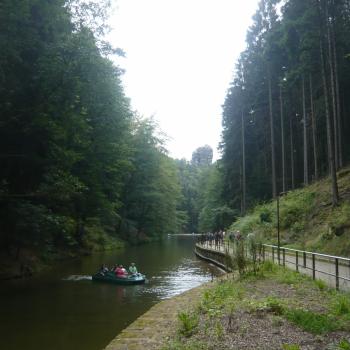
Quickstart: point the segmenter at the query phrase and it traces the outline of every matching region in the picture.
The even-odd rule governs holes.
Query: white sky
[[[122,48],[126,53],[126,58],[118,58],[118,64],[126,70],[123,80],[127,97],[131,98],[132,107],[145,117],[154,116],[160,127],[170,138],[167,147],[172,157],[191,159],[192,152],[198,147],[208,144],[214,149],[214,159],[218,158],[217,146],[220,140],[222,106],[228,86],[232,79],[235,63],[240,53],[245,47],[245,38],[247,29],[252,23],[251,17],[256,12],[258,0],[117,0],[117,8],[111,18],[112,31],[109,39],[113,45]]]

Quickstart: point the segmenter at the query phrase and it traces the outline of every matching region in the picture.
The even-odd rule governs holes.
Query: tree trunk
[[[339,197],[338,192],[337,177],[334,156],[334,146],[332,128],[332,123],[330,114],[329,110],[328,95],[328,89],[326,75],[325,63],[323,46],[322,39],[322,35],[320,38],[320,46],[321,66],[321,70],[323,86],[324,93],[325,107],[326,118],[327,130],[327,135],[328,157],[328,164],[330,171],[331,178],[332,184],[332,202],[333,206],[338,205]]]
[[[334,71],[333,56],[331,38],[330,29],[331,23],[330,25],[329,21],[328,5],[326,1],[325,5],[326,27],[326,35],[328,47],[328,59],[330,75],[331,92],[332,104],[333,123],[334,141],[333,139],[334,145],[334,153],[335,167],[337,171],[339,169],[338,146],[338,127],[337,114],[336,101],[335,84]]]
[[[271,77],[271,73],[269,68],[268,75],[268,84],[269,102],[269,106],[270,128],[270,132],[271,150],[271,154],[272,176],[272,194],[273,198],[276,198],[277,193],[276,184],[276,177],[275,156],[275,151],[274,130],[274,122],[273,113],[272,96]]]
[[[280,108],[281,128],[281,144],[282,150],[281,148],[282,156],[282,191],[285,192],[286,190],[286,180],[285,161],[285,147],[284,128],[284,123],[283,104],[282,85],[280,87]]]
[[[293,130],[292,115],[290,118],[290,151],[291,171],[291,184],[293,191],[295,188],[295,180],[294,161],[294,145],[293,134]]]
[[[306,111],[305,90],[305,82],[304,73],[302,76],[302,95],[303,115],[303,152],[304,172],[304,186],[308,185],[308,148],[307,127],[307,120]]]
[[[246,168],[245,149],[245,131],[244,114],[242,109],[241,118],[241,123],[242,143],[242,196],[241,215],[243,216],[245,215],[246,205]]]
[[[313,152],[314,164],[314,177],[315,181],[317,181],[319,177],[318,164],[318,157],[317,140],[316,135],[317,129],[315,116],[314,112],[313,93],[312,75],[310,73],[309,77],[310,89],[310,108],[311,112],[310,113],[311,117],[312,129]]]
[[[335,84],[336,106],[336,116],[338,132],[338,157],[339,167],[342,168],[343,166],[343,156],[342,143],[341,112],[340,96],[339,87],[338,64],[337,60],[336,39],[334,27],[334,21],[335,19],[333,15],[333,20],[331,28],[331,34],[333,46],[333,52],[334,72]],[[334,3],[333,1],[333,5],[334,7]]]

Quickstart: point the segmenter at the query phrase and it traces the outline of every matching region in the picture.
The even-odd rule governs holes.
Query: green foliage
[[[157,128],[152,121],[139,121],[131,110],[121,82],[122,70],[109,59],[115,51],[104,40],[109,1],[60,0],[56,1],[34,0],[3,0],[0,6],[0,236],[1,248],[7,251],[17,251],[25,247],[43,247],[42,251],[114,248],[121,246],[118,236],[131,241],[147,240],[151,236],[159,239],[164,233],[177,231],[184,220],[184,213],[178,209],[181,198],[179,180],[175,164],[166,154],[162,141],[157,136]]]
[[[277,268],[276,264],[274,264],[271,260],[267,260],[262,263],[261,270],[264,272],[276,272]]]
[[[275,208],[272,203],[267,203],[256,206],[254,210],[247,215],[243,217],[238,218],[236,222],[231,225],[230,230],[233,231],[238,230],[244,234],[247,234],[251,232],[266,233],[266,235],[270,235],[272,230],[275,225],[276,216],[276,212]],[[268,218],[267,220],[261,220],[261,217]]]
[[[186,337],[189,337],[196,332],[199,322],[199,317],[197,313],[180,312],[178,315],[179,323],[179,327],[178,332],[182,335]]]
[[[350,343],[347,339],[343,339],[339,342],[338,347],[338,349],[341,350],[350,350]]]
[[[279,316],[284,314],[284,308],[285,310],[283,303],[278,299],[274,297],[269,297],[267,298],[262,300],[254,301],[248,301],[244,304],[250,312],[268,312],[273,314]]]
[[[300,327],[306,331],[316,334],[324,334],[339,329],[340,326],[338,320],[333,317],[328,315],[315,313],[307,310],[298,309],[294,309],[290,308],[285,311],[285,317],[291,322],[295,324]]]
[[[300,350],[300,346],[296,344],[283,344],[282,346],[283,350]]]
[[[223,338],[224,334],[224,329],[220,321],[217,321],[215,324],[215,334],[216,338],[220,340],[221,339]]]
[[[326,283],[322,280],[316,279],[314,282],[319,289],[319,290],[324,291],[328,289],[328,287]]]
[[[332,310],[335,315],[340,316],[348,316],[348,317],[350,321],[350,301],[349,294],[344,295],[342,294],[335,294],[333,297]]]
[[[162,146],[163,141],[156,136],[156,124],[151,120],[138,120],[135,126],[134,143],[133,168],[126,184],[123,197],[124,201],[125,219],[123,223],[125,232],[127,238],[134,241],[142,240],[142,237],[160,237],[167,233],[174,233],[178,231],[183,223],[181,219],[182,212],[178,210],[178,206],[182,198],[178,175],[175,162],[166,155]]]
[[[221,191],[223,191],[222,174],[220,167],[220,162],[213,163],[207,161],[201,162],[198,161],[198,155],[196,155],[194,160],[190,163],[183,160],[177,160],[176,163],[180,176],[180,180],[182,191],[182,200],[180,206],[180,210],[187,213],[187,222],[184,222],[183,231],[190,232],[212,232],[226,229],[232,222],[237,215],[237,211],[232,209],[224,203],[221,197]],[[201,155],[200,158],[206,159],[209,157]]]
[[[212,289],[205,291],[198,308],[201,313],[206,314],[211,318],[215,318],[221,315],[224,311],[233,312],[237,303],[243,299],[245,290],[237,282],[231,281],[223,281],[219,283]]]
[[[208,348],[206,343],[196,340],[190,340],[184,344],[182,341],[179,341],[175,340],[170,342],[167,345],[162,348],[162,350],[207,350]]]
[[[283,271],[279,270],[277,274],[277,279],[279,282],[291,285],[295,285],[298,284],[304,280],[305,280],[305,277],[299,273],[288,269],[286,269]]]
[[[345,226],[349,225],[350,219],[350,204],[348,201],[344,201],[339,207],[334,210],[333,211],[329,224],[332,230],[335,234],[336,235],[342,235],[344,226]]]
[[[310,213],[314,207],[315,203],[315,193],[305,190],[298,190],[290,192],[284,197],[280,201],[280,224],[282,229],[286,229],[294,226],[296,222],[301,222],[305,218],[307,218],[308,213]]]

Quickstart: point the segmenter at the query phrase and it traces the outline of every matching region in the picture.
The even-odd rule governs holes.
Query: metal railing
[[[263,244],[263,261],[269,256],[272,260],[272,261],[284,266],[293,265],[296,271],[304,272],[309,271],[313,279],[319,278],[324,280],[321,275],[328,276],[327,280],[331,282],[330,279],[334,281],[336,290],[339,290],[340,285],[340,281],[344,281],[346,284],[350,284],[350,258],[343,257],[324,254],[283,247],[279,247],[274,245]]]
[[[350,258],[343,257],[324,254],[283,247],[279,247],[275,245],[263,244],[262,247],[262,260],[271,259],[273,262],[286,267],[292,268],[299,272],[310,275],[315,280],[316,278],[324,281],[329,285],[333,286],[338,290],[342,287],[341,289],[350,290]],[[235,243],[229,240],[199,239],[198,242],[202,247],[215,250],[226,253],[230,252],[234,250]],[[248,249],[246,249],[246,256],[248,256]]]

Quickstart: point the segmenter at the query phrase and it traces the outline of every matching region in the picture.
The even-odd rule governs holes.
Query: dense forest
[[[330,203],[336,206],[342,198],[338,190],[337,171],[346,165],[350,156],[350,141],[347,136],[350,132],[350,2],[343,0],[284,0],[261,0],[246,37],[246,48],[241,54],[236,64],[234,76],[223,105],[222,122],[221,159],[207,168],[203,178],[197,177],[196,214],[195,228],[200,231],[209,231],[228,228],[233,221],[255,205],[284,194],[290,190],[302,187],[329,175],[331,180],[331,194]]]
[[[0,255],[26,261],[26,255],[39,255],[43,258],[63,252],[77,251],[118,244],[118,240],[137,242],[156,239],[165,233],[179,231],[184,219],[179,207],[182,195],[175,161],[168,156],[156,124],[152,119],[140,118],[131,108],[121,83],[122,70],[112,62],[113,55],[123,55],[123,50],[112,48],[104,39],[108,1],[49,0],[1,0],[0,6]]]
[[[332,197],[330,201],[336,206],[340,200],[337,185],[337,171],[348,162],[350,153],[350,140],[346,137],[350,131],[350,78],[350,2],[341,0],[310,0],[306,1],[294,0],[285,1],[271,0],[262,0],[253,18],[253,24],[248,31],[246,39],[247,45],[246,50],[242,52],[236,66],[234,78],[227,94],[223,109],[222,154],[222,158],[217,165],[222,179],[221,198],[231,209],[239,210],[243,216],[247,209],[258,202],[268,200],[289,190],[306,185],[330,174],[332,186]]]
[[[346,0],[261,0],[246,38],[247,48],[241,53],[223,105],[222,124],[221,158],[212,164],[213,150],[207,145],[194,150],[191,161],[170,159],[156,122],[151,118],[140,117],[131,107],[121,82],[123,70],[113,62],[115,56],[124,55],[123,50],[111,47],[105,39],[109,0],[1,0],[0,8],[0,257],[5,255],[19,261],[24,260],[29,251],[44,258],[56,254],[118,245],[121,240],[135,243],[158,239],[167,233],[208,231],[224,229],[255,204],[274,198],[282,193],[330,175],[332,192],[331,202],[335,207],[341,198],[337,184],[337,171],[347,164],[350,154],[350,140],[346,137],[350,131],[350,2]]]

